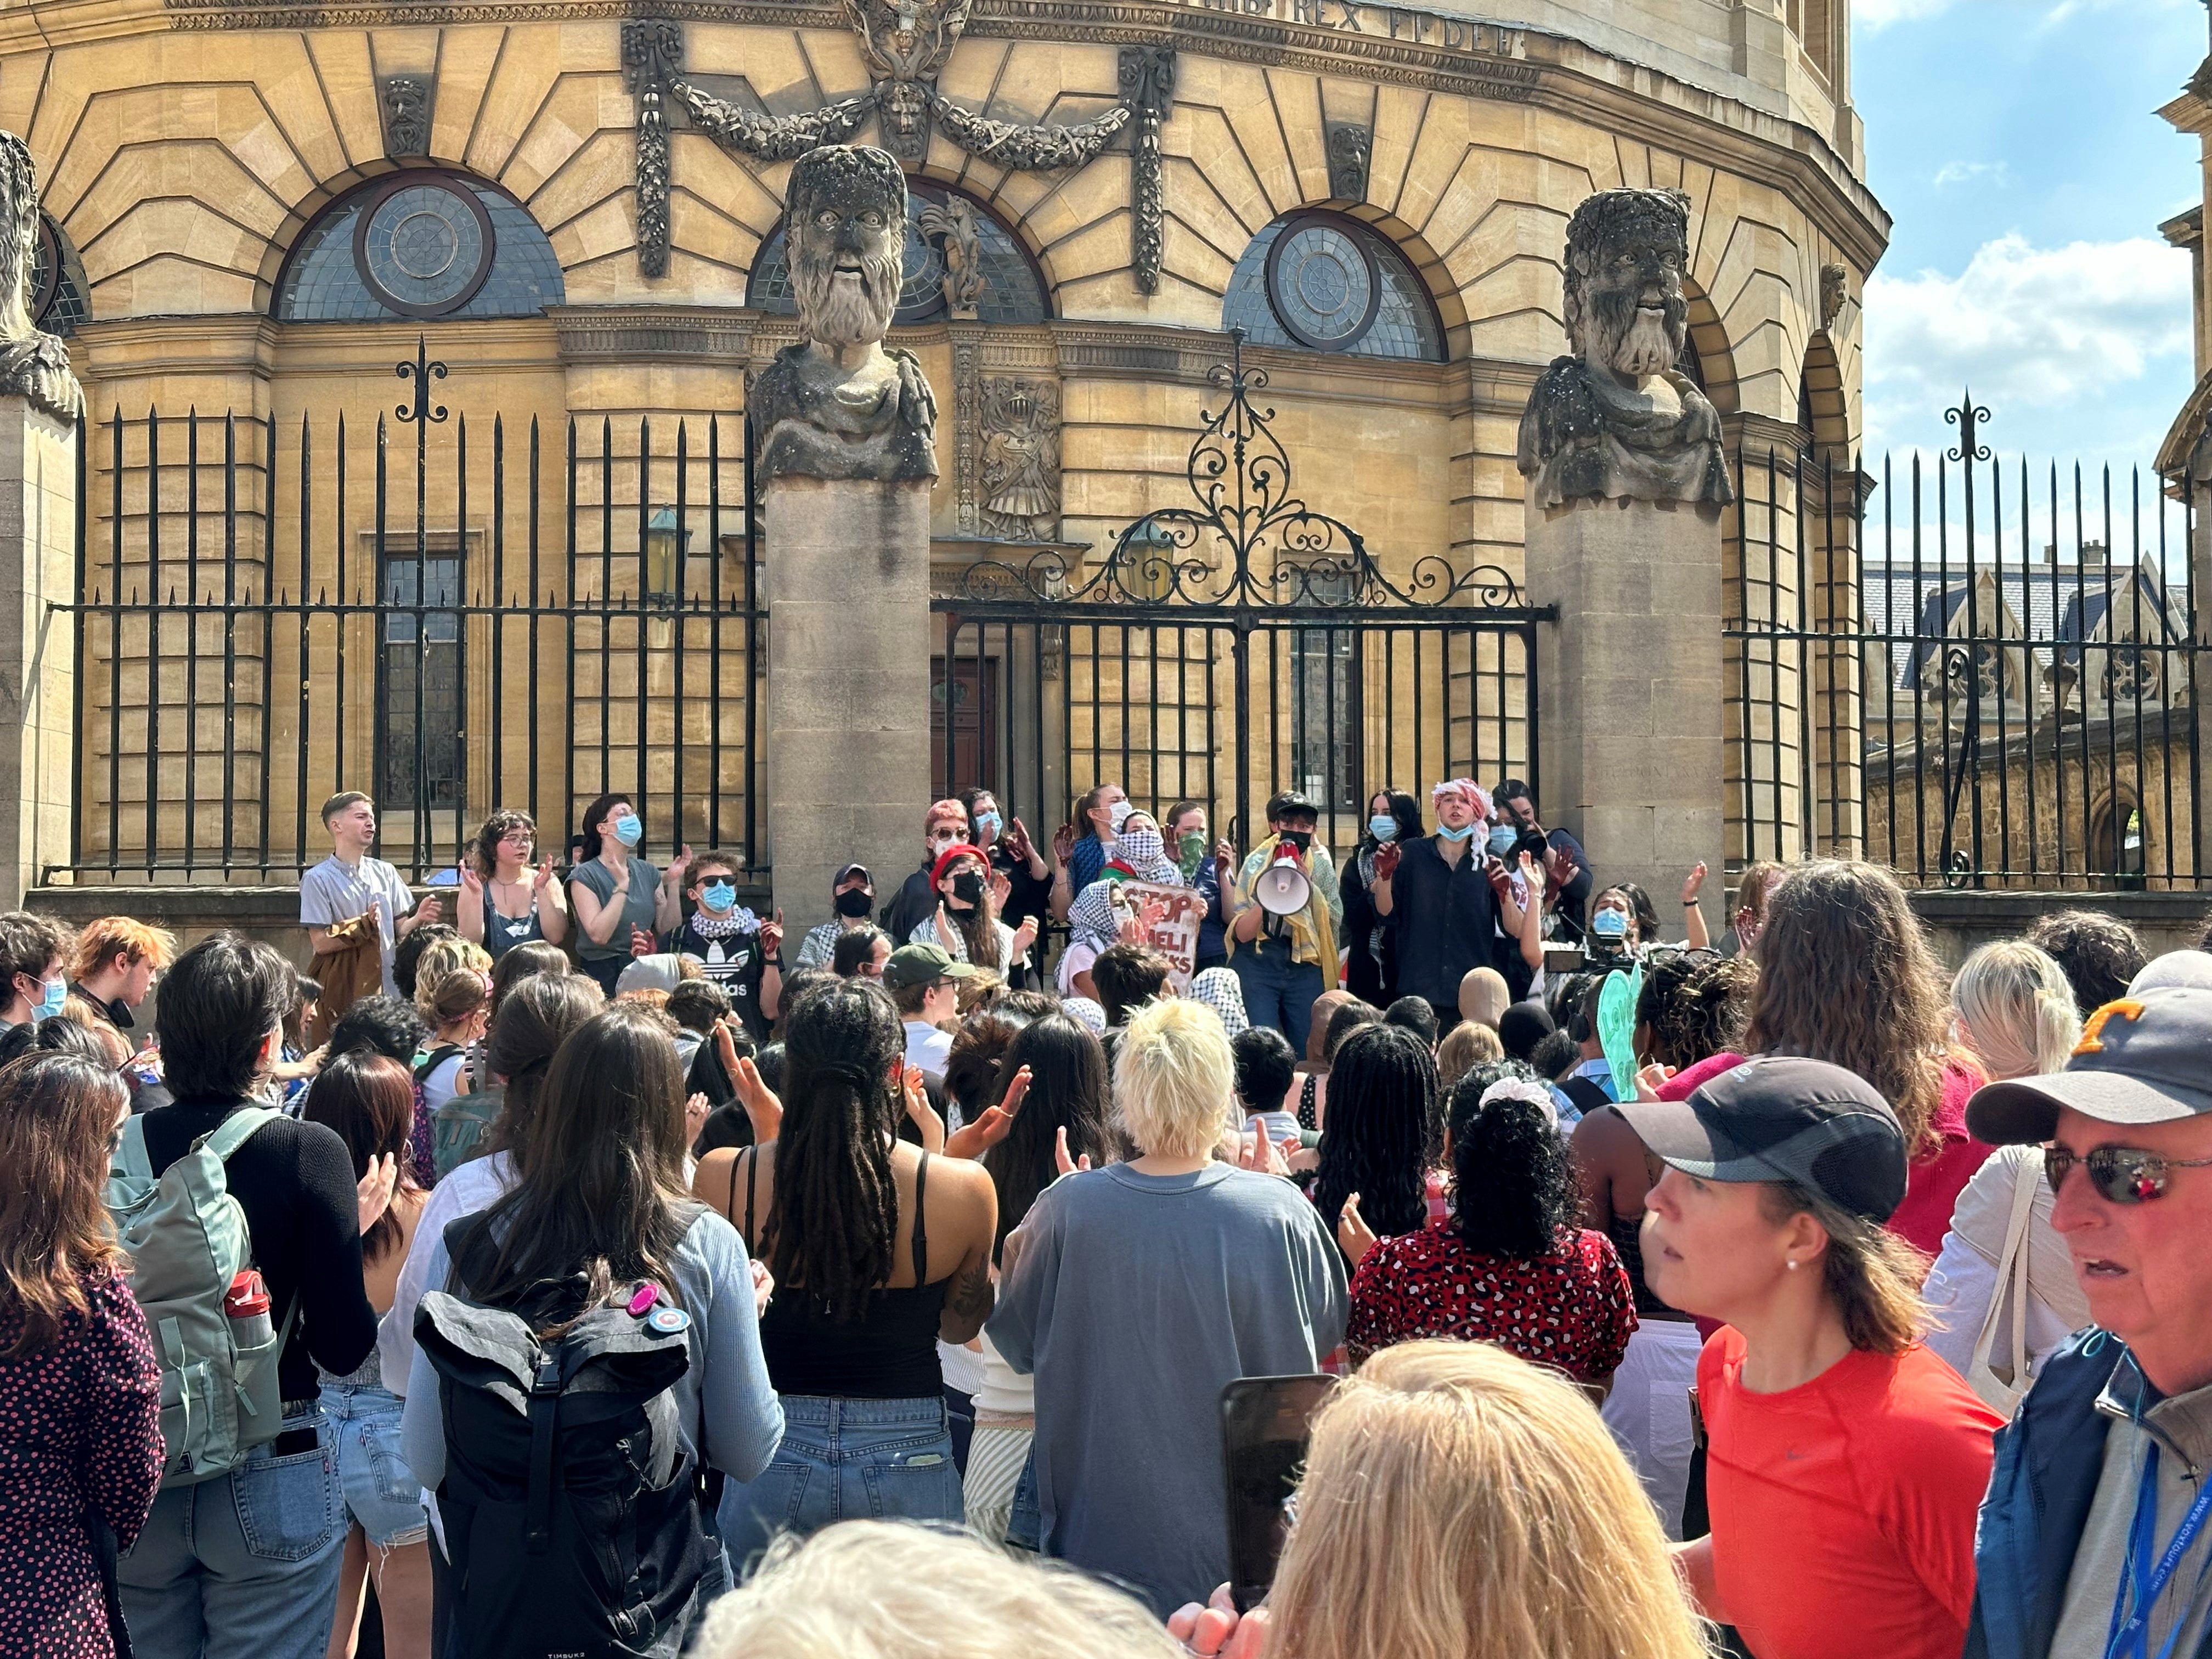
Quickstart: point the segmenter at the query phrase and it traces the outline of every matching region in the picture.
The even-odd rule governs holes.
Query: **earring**
[[[1789,1270],[1795,1271],[1799,1267],[1801,1262],[1793,1259],[1787,1261],[1786,1265]]]

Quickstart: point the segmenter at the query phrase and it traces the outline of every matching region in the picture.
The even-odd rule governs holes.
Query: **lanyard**
[[[2105,1659],[2123,1659],[2129,1654],[2148,1659],[2148,1616],[2167,1587],[2179,1564],[2196,1540],[2212,1509],[2212,1480],[2206,1480],[2164,1553],[2153,1566],[2157,1499],[2157,1446],[2154,1442],[2148,1449],[2130,1535],[2129,1553],[2114,1607]],[[2158,1651],[2158,1659],[2169,1659],[2187,1620],[2185,1607]]]

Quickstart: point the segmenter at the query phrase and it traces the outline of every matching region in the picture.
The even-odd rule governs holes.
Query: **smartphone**
[[[1318,1374],[1237,1379],[1224,1389],[1220,1401],[1225,1486],[1227,1491],[1231,1590],[1240,1613],[1259,1604],[1270,1588],[1289,1528],[1288,1501],[1296,1490],[1304,1460],[1312,1417],[1335,1380]]]

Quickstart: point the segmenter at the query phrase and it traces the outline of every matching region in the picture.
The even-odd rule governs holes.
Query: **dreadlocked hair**
[[[830,982],[814,989],[790,1011],[785,1037],[784,1120],[773,1168],[774,1209],[767,1226],[766,1258],[777,1281],[817,1300],[834,1320],[852,1321],[865,1317],[871,1292],[888,1282],[895,1265],[899,1205],[890,1149],[896,1117],[892,1068],[903,1054],[903,1029],[891,1000],[875,982],[857,979]]]
[[[1328,1087],[1328,1133],[1322,1138],[1316,1197],[1323,1218],[1334,1218],[1350,1193],[1360,1193],[1362,1212],[1378,1235],[1395,1236],[1418,1231],[1426,1218],[1426,1176],[1441,1161],[1443,1126],[1438,1107],[1437,1072],[1426,1044],[1404,1028],[1378,1024],[1356,1029],[1334,1054]]]

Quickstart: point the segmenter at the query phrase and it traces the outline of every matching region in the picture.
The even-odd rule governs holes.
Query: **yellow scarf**
[[[1304,910],[1281,918],[1289,934],[1293,961],[1314,963],[1322,967],[1325,982],[1334,984],[1338,963],[1331,915],[1318,882],[1313,879],[1310,849],[1297,860],[1297,867],[1308,877],[1311,889],[1309,903]],[[1257,878],[1276,862],[1276,849],[1282,844],[1279,834],[1261,843],[1248,859],[1237,881],[1235,895],[1240,907],[1253,903]],[[1259,939],[1266,937],[1264,921],[1261,933],[1250,943],[1256,954]]]

